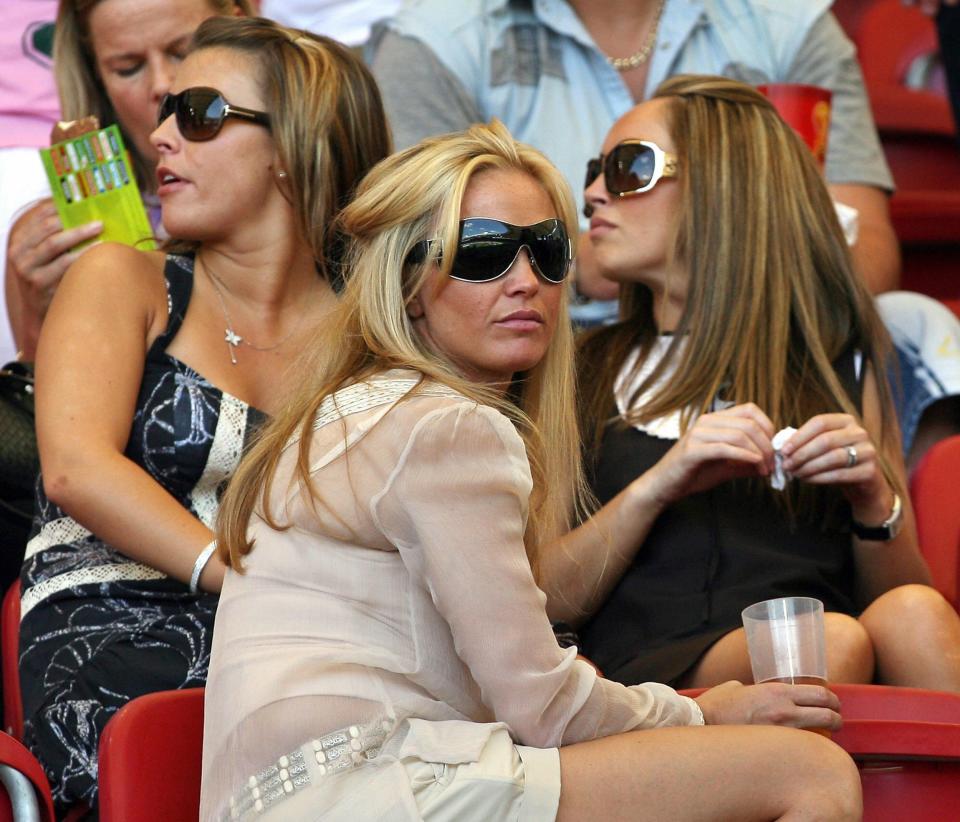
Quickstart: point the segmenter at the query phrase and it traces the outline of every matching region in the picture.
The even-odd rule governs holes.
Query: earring
[[[284,179],[287,177],[287,173],[288,172],[281,170],[277,172],[277,177],[280,179]]]

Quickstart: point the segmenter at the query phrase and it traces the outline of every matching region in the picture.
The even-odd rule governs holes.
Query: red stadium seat
[[[913,822],[936,822],[957,817],[960,806],[960,694],[870,685],[833,685],[833,689],[841,699],[844,727],[832,737],[858,762],[864,794],[864,822],[890,822],[909,819]]]
[[[841,701],[841,711],[845,721],[878,720],[898,721],[909,720],[931,723],[960,724],[960,694],[915,688],[859,684],[837,684],[830,685]]]
[[[858,35],[861,21],[864,14],[876,0],[835,0],[831,9],[847,36],[856,42]]]
[[[49,784],[41,765],[21,743],[7,734],[0,733],[0,777],[4,790],[0,790],[0,822],[25,822],[35,820],[39,822],[54,822],[55,817]]]
[[[2,666],[4,731],[20,741],[23,737],[23,712],[18,665],[19,659],[20,599],[20,583],[18,579],[13,583],[4,596],[0,616],[0,664]]]
[[[133,700],[118,711],[109,721],[100,738],[98,787],[101,822],[196,822],[199,812],[204,690],[200,688],[149,694]]]
[[[875,0],[860,15],[855,37],[860,63],[876,120],[881,132],[893,131],[922,132],[950,137],[955,131],[946,92],[945,80],[941,70],[934,71],[920,83],[910,75],[918,61],[937,64],[938,42],[934,22],[915,7],[907,7],[899,0]]]
[[[960,807],[960,694],[890,686],[833,684],[829,687],[840,697],[844,726],[831,737],[854,758],[860,771],[864,797],[864,822],[939,822],[957,818]],[[699,695],[704,689],[692,689],[681,692],[689,696]]]
[[[900,0],[871,0],[860,2],[849,1],[842,13],[855,42],[884,151],[898,188],[890,203],[892,221],[903,248],[902,287],[942,299],[960,298],[957,274],[960,269],[960,156],[955,137],[956,130],[946,93],[945,79],[937,58],[938,44],[934,23],[915,7],[904,7]],[[911,68],[922,62],[936,68],[918,82],[911,76]]]
[[[960,434],[937,442],[926,453],[911,475],[910,492],[915,512],[921,550],[931,570],[935,587],[960,611],[960,502],[957,491],[960,474]]]

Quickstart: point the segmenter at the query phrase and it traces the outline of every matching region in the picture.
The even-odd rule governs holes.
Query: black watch
[[[901,501],[898,495],[894,494],[893,506],[890,515],[884,522],[877,526],[867,526],[853,519],[851,527],[854,534],[860,539],[874,541],[892,541],[901,531],[903,515]]]

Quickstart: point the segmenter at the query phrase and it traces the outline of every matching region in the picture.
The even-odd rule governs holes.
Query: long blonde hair
[[[53,52],[54,74],[60,100],[61,116],[66,120],[73,120],[90,115],[96,115],[102,128],[119,122],[98,72],[89,29],[89,18],[92,11],[102,0],[60,0],[55,28]],[[154,169],[137,151],[135,145],[128,134],[123,133],[125,143],[131,153],[139,185],[143,190],[153,178]],[[230,15],[239,9],[243,14],[252,15],[254,11],[251,0],[203,0],[210,8],[212,14]]]
[[[318,329],[301,364],[302,384],[242,462],[223,499],[218,520],[218,539],[225,561],[239,570],[242,557],[254,547],[247,536],[247,523],[256,511],[273,528],[282,529],[266,503],[282,449],[293,438],[299,436],[298,479],[317,501],[320,495],[312,484],[307,460],[313,422],[322,401],[343,387],[394,367],[411,369],[472,399],[499,409],[514,422],[526,446],[534,483],[525,541],[532,566],[536,569],[538,545],[565,532],[582,484],[579,454],[580,442],[574,413],[573,341],[564,289],[555,335],[542,362],[516,377],[505,396],[465,379],[442,353],[431,348],[415,330],[406,309],[430,277],[448,275],[454,255],[444,255],[437,274],[432,258],[419,265],[406,262],[416,243],[440,237],[445,248],[457,246],[461,201],[473,175],[487,169],[514,169],[529,175],[541,185],[573,238],[577,229],[573,200],[566,182],[541,153],[514,140],[496,120],[488,126],[477,125],[462,133],[430,139],[380,162],[361,183],[354,201],[344,209],[338,222],[349,241],[346,285],[333,317]]]
[[[670,101],[667,126],[674,143],[682,189],[671,259],[685,266],[689,276],[688,296],[672,342],[662,361],[631,398],[626,423],[645,422],[679,410],[684,430],[697,415],[708,412],[716,396],[734,403],[755,402],[778,427],[798,426],[815,414],[841,410],[859,417],[858,411],[832,366],[844,351],[858,349],[872,368],[885,412],[892,408],[884,369],[890,341],[863,283],[855,271],[835,209],[810,152],[764,96],[748,85],[720,77],[679,75],[662,83],[653,96]],[[620,322],[585,337],[581,350],[585,380],[582,416],[595,446],[609,423],[614,381],[631,350],[639,346],[638,370],[657,334],[651,290],[641,283],[621,285]],[[669,367],[672,376],[643,406],[635,407],[639,395],[655,384]],[[884,440],[889,447],[894,427],[884,423]]]

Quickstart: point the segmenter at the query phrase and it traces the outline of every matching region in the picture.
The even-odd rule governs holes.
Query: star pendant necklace
[[[217,296],[226,324],[224,331],[224,340],[227,344],[232,366],[238,364],[236,350],[240,345],[245,345],[257,351],[266,352],[278,349],[292,337],[298,330],[302,323],[304,312],[302,311],[297,321],[289,332],[278,341],[268,346],[258,346],[236,333],[234,329],[231,317],[224,297],[223,290],[230,292],[228,288],[204,261],[203,267],[208,276]]]

